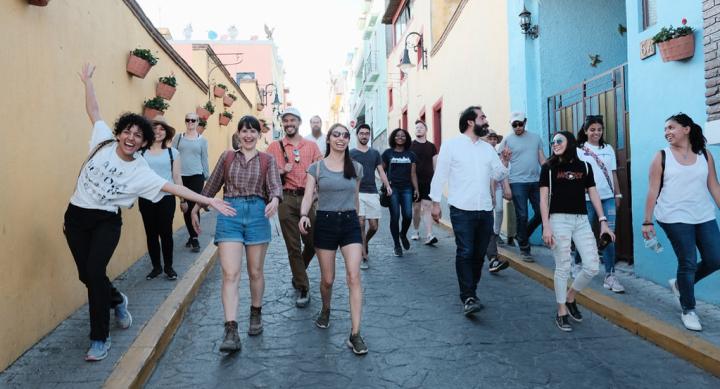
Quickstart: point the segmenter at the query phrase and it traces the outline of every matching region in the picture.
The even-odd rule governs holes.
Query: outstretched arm
[[[92,79],[95,70],[95,66],[87,62],[83,67],[82,72],[78,73],[82,82],[85,84],[85,99],[86,111],[90,120],[93,125],[98,121],[102,120],[99,110],[99,106],[97,100]]]

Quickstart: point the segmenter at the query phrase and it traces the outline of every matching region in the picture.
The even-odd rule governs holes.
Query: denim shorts
[[[313,241],[315,248],[327,250],[335,250],[340,247],[355,243],[362,244],[362,240],[358,216],[356,211],[322,211],[318,210],[316,213],[315,228],[313,236]]]
[[[238,213],[234,216],[230,217],[219,214],[217,219],[214,244],[225,242],[238,242],[248,245],[254,245],[268,243],[271,239],[271,228],[269,220],[264,216],[264,210],[266,205],[263,198],[256,196],[243,196],[239,197],[228,197],[224,198]]]

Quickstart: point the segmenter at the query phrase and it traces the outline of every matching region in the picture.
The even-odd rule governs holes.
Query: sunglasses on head
[[[511,123],[512,128],[523,127],[525,123],[521,121],[515,121]]]
[[[334,137],[341,137],[345,139],[350,139],[350,134],[349,132],[341,131],[332,131],[331,134]]]
[[[565,141],[565,139],[561,138],[555,138],[550,142],[552,146],[553,145],[560,145],[564,143]]]
[[[193,123],[197,122],[197,119],[186,118],[185,121],[185,123]]]
[[[596,121],[602,124],[603,122],[603,115],[587,115],[586,118],[586,122],[591,121]]]

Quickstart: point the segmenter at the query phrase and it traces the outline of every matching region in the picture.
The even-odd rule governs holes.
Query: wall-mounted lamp
[[[280,107],[281,103],[277,89],[277,85],[270,83],[265,85],[265,86],[261,91],[261,102],[263,106],[267,106],[267,98],[270,93],[274,93],[275,96],[272,104],[273,108],[273,112],[279,112]],[[269,91],[270,87],[272,87],[272,91]]]
[[[402,71],[406,73],[415,66],[410,60],[409,54],[408,43],[408,37],[415,35],[418,37],[417,43],[412,47],[416,53],[421,52],[421,63],[423,69],[427,69],[427,51],[424,47],[423,42],[423,35],[419,33],[415,32],[411,32],[406,36],[402,59],[398,66]]]
[[[521,28],[521,32],[525,35],[530,37],[532,39],[536,39],[539,34],[537,25],[531,25],[531,12],[524,7],[523,11],[519,15],[519,23]]]

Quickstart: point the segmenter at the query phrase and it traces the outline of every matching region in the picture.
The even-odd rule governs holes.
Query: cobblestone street
[[[276,233],[270,246],[265,267],[266,290],[263,309],[264,333],[258,337],[248,338],[249,294],[247,276],[243,269],[239,320],[243,348],[241,353],[227,356],[218,351],[223,331],[223,316],[220,298],[221,272],[217,264],[209,275],[146,387],[331,387],[335,388],[354,387],[492,387],[515,388],[538,387],[597,387],[669,388],[679,386],[697,388],[720,386],[720,380],[690,364],[627,332],[585,309],[583,323],[574,325],[574,333],[562,333],[553,322],[554,305],[552,291],[509,268],[495,277],[485,272],[477,292],[485,308],[473,320],[463,316],[455,278],[453,237],[446,230],[436,227],[440,242],[436,248],[415,244],[403,258],[393,258],[386,213],[378,234],[371,244],[371,269],[363,271],[364,301],[362,332],[370,351],[365,357],[356,357],[345,344],[350,325],[343,261],[338,259],[330,328],[322,331],[312,323],[321,305],[318,287],[319,271],[316,259],[310,264],[311,302],[307,309],[296,309],[284,244]]]

